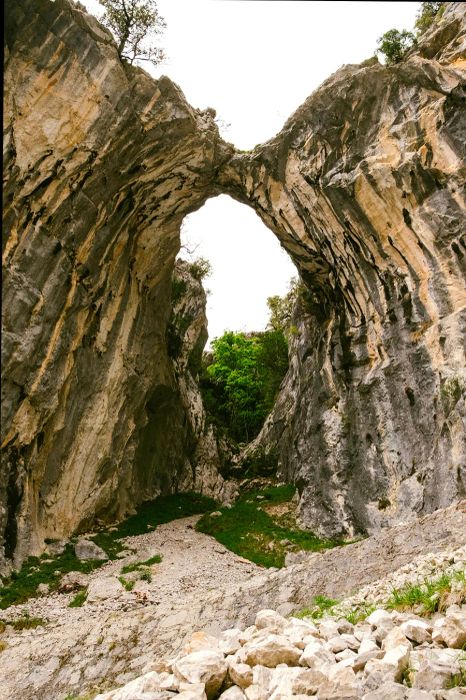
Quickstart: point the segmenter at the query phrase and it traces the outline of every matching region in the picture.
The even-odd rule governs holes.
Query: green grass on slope
[[[365,619],[377,608],[382,608],[390,610],[409,611],[421,616],[429,617],[438,612],[444,612],[447,607],[454,603],[461,605],[466,602],[466,574],[464,570],[450,572],[445,572],[437,578],[425,579],[419,582],[409,583],[401,588],[392,590],[391,594],[385,601],[381,601],[376,604],[372,602],[355,605],[348,608],[340,601],[330,599],[323,596],[315,596],[308,607],[294,613],[294,617],[303,618],[310,617],[317,620],[325,615],[339,618],[344,617],[353,624]]]
[[[264,510],[263,506],[289,503],[293,497],[295,490],[293,486],[271,487],[242,495],[232,507],[219,509],[220,515],[204,514],[197,524],[198,531],[211,535],[233,552],[260,565],[268,567],[280,567],[284,565],[285,555],[288,551],[297,550],[317,551],[343,544],[341,541],[329,540],[322,540],[310,533],[279,522],[280,518],[274,518]]]
[[[116,531],[110,533],[113,538],[122,538],[141,534],[153,530],[159,525],[181,518],[210,511],[216,507],[216,501],[199,494],[191,493],[184,493],[160,497],[152,501],[141,504],[137,509],[136,514],[130,517],[119,524]]]
[[[142,534],[154,530],[159,525],[180,518],[213,510],[216,506],[216,502],[199,494],[187,493],[159,497],[153,501],[141,504],[134,515],[118,524],[115,529],[102,530],[89,538],[105,551],[110,559],[116,559],[118,554],[125,548],[120,539],[125,537]],[[0,609],[4,609],[12,605],[22,603],[32,597],[37,597],[37,586],[42,583],[48,584],[50,591],[56,590],[63,575],[71,571],[78,571],[88,573],[101,566],[106,561],[81,561],[75,556],[73,543],[78,538],[73,538],[71,544],[68,544],[62,554],[54,557],[44,554],[39,557],[29,557],[23,564],[19,571],[15,571],[8,577],[3,578],[0,590]]]
[[[444,573],[436,579],[425,579],[422,583],[409,584],[402,588],[394,590],[386,605],[387,609],[395,609],[401,611],[415,609],[418,615],[429,616],[436,612],[443,612],[445,607],[454,602],[461,605],[466,602],[466,578],[465,571],[461,570],[451,573]],[[452,588],[453,581],[458,584],[453,593]]]
[[[102,565],[104,561],[81,561],[76,558],[73,545],[68,544],[62,554],[53,558],[46,555],[40,557],[29,557],[23,564],[19,571],[15,571],[7,578],[3,579],[3,585],[0,589],[0,609],[5,609],[11,605],[18,604],[38,595],[37,590],[38,585],[44,583],[49,585],[49,590],[52,591],[57,589],[61,576],[71,571],[77,571],[88,573]]]

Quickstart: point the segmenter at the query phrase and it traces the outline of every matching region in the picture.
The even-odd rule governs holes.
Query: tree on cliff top
[[[413,33],[406,30],[400,31],[394,28],[393,28],[383,34],[378,40],[378,47],[376,53],[382,53],[385,57],[387,65],[393,65],[400,62],[404,57],[409,49],[415,44],[416,39]]]
[[[417,41],[433,23],[436,17],[441,17],[445,8],[445,2],[422,2],[418,11],[415,24],[415,34],[406,30],[400,31],[396,29],[392,29],[384,33],[378,40],[378,45],[376,53],[382,53],[385,57],[387,65],[393,65],[400,62],[405,56],[411,47],[416,45]]]
[[[418,36],[422,35],[433,23],[435,18],[442,15],[445,8],[445,2],[422,2],[416,17],[415,27]]]
[[[166,27],[165,20],[159,15],[155,0],[98,0],[104,8],[105,12],[101,19],[102,23],[112,31],[118,42],[118,52],[120,56],[131,64],[135,61],[148,61],[156,65],[163,60],[164,54],[162,49],[153,44]]]

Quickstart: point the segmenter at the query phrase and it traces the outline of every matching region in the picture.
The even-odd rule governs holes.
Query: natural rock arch
[[[6,554],[20,559],[29,551],[39,551],[44,537],[66,535],[101,514],[117,518],[149,494],[139,486],[134,457],[154,389],[177,393],[178,386],[164,336],[169,318],[172,274],[182,218],[215,194],[226,193],[254,208],[292,256],[309,290],[308,304],[299,318],[289,379],[257,443],[278,455],[279,470],[300,487],[302,522],[325,534],[371,529],[448,503],[464,492],[465,438],[464,358],[465,290],[464,202],[460,198],[464,125],[461,97],[458,37],[463,31],[461,7],[451,6],[414,54],[396,68],[384,68],[374,60],[340,69],[292,116],[278,136],[248,154],[239,154],[219,137],[211,112],[191,109],[178,88],[166,78],[155,81],[142,71],[120,63],[110,34],[67,0],[21,0],[7,7],[5,228],[9,231],[4,250],[4,376],[0,531],[6,530]],[[174,469],[172,489],[183,483],[182,468]],[[176,447],[182,463],[184,436]]]

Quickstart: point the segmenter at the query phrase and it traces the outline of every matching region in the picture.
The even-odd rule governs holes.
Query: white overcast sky
[[[373,55],[378,37],[390,28],[412,29],[419,2],[380,2],[260,0],[159,0],[157,6],[168,27],[160,40],[168,59],[156,68],[144,66],[155,78],[165,74],[180,86],[192,106],[203,109],[209,106],[216,109],[218,117],[230,126],[221,130],[225,138],[241,149],[251,148],[275,135],[288,117],[326,78],[343,64],[360,62]],[[266,297],[284,293],[295,270],[287,255],[251,209],[224,196],[209,200],[199,211],[186,218],[182,230],[182,239],[197,247],[195,255],[208,258],[213,266],[213,274],[205,282],[209,289],[208,314],[210,339],[219,335],[225,330],[261,330],[267,323]],[[90,12],[99,16],[103,10],[96,0],[81,0]]]

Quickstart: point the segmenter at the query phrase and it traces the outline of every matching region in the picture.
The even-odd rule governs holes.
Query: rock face
[[[299,268],[308,291],[297,309],[290,353],[290,369],[273,410],[261,433],[248,452],[258,450],[276,457],[281,476],[299,486],[301,523],[320,534],[350,534],[373,530],[435,509],[466,493],[465,393],[466,255],[464,198],[466,114],[464,107],[464,4],[452,4],[413,54],[400,64],[388,69],[372,59],[358,66],[344,66],[321,86],[288,121],[279,135],[248,155],[236,156],[223,168],[221,180],[234,197],[253,206],[266,225],[274,231]]]
[[[5,85],[5,215],[2,434],[3,456],[0,477],[0,545],[8,559],[40,551],[45,537],[63,537],[99,518],[120,518],[140,502],[158,494],[195,486],[211,493],[227,493],[211,461],[217,459],[214,436],[206,429],[191,370],[203,339],[200,324],[191,319],[184,352],[171,346],[173,272],[182,218],[222,191],[253,207],[295,260],[309,292],[292,349],[291,368],[274,411],[257,444],[277,454],[281,474],[299,486],[302,523],[324,534],[374,529],[451,502],[464,492],[465,438],[465,248],[462,198],[464,130],[461,84],[462,3],[452,4],[413,55],[391,69],[371,60],[359,66],[344,66],[307,100],[275,139],[247,154],[238,154],[220,139],[210,110],[195,111],[169,79],[152,80],[143,70],[122,64],[110,34],[69,0],[20,0],[7,6]]]
[[[225,481],[219,471],[222,466],[218,440],[213,427],[207,421],[199,386],[199,375],[203,350],[207,339],[206,295],[201,282],[196,276],[196,266],[178,259],[175,264],[172,281],[172,312],[166,332],[168,353],[172,361],[177,390],[176,403],[179,420],[175,423],[173,415],[165,415],[162,423],[158,415],[152,418],[152,423],[146,431],[146,441],[139,443],[137,461],[146,465],[146,478],[159,479],[164,467],[163,462],[155,457],[160,451],[160,445],[166,443],[166,449],[162,451],[163,458],[173,450],[173,435],[185,435],[185,439],[179,442],[179,461],[185,460],[185,468],[177,486],[184,491],[193,490],[226,503],[233,501],[238,491],[233,482]]]
[[[221,143],[211,115],[190,108],[179,89],[165,77],[155,82],[144,71],[121,64],[112,37],[95,20],[66,0],[22,0],[7,7],[7,38],[5,84],[5,230],[10,231],[5,246],[3,362],[1,510],[0,525],[6,557],[22,558],[27,552],[40,549],[44,537],[65,535],[99,517],[118,518],[142,500],[177,489],[186,476],[186,460],[192,446],[186,445],[185,416],[179,402],[179,389],[167,347],[166,332],[171,310],[172,269],[179,246],[179,228],[184,216],[198,207],[215,192],[214,171],[233,149]],[[158,448],[147,465],[147,449],[156,442]]]

